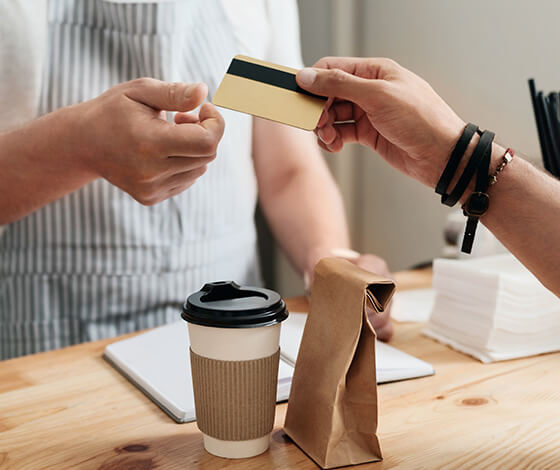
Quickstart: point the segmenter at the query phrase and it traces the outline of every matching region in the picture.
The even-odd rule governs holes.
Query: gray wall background
[[[299,0],[304,62],[309,65],[324,55],[388,56],[424,77],[464,119],[495,131],[499,140],[521,152],[540,165],[540,153],[526,79],[534,77],[539,88],[549,91],[560,89],[560,60],[557,49],[560,44],[560,2],[552,0],[473,0],[469,2],[441,0]],[[442,229],[449,211],[439,203],[432,190],[404,177],[390,167],[371,151],[354,147],[339,158],[331,156],[327,157],[343,193],[349,215],[355,249],[364,252],[374,252],[386,258],[392,270],[399,270],[439,255],[443,247]],[[281,256],[276,265],[275,285],[285,296],[301,292],[301,281]]]

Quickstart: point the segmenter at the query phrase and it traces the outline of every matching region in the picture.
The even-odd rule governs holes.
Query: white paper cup
[[[254,288],[241,288],[233,283],[213,283],[205,285],[203,290],[190,296],[185,304],[182,316],[188,323],[193,384],[198,425],[202,432],[205,449],[213,455],[228,458],[247,458],[263,453],[268,449],[274,419],[279,355],[280,322],[287,317],[285,304],[278,294],[270,290]]]

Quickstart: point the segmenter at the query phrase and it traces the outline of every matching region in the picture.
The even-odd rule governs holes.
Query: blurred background
[[[541,89],[557,89],[560,81],[556,47],[560,42],[560,2],[552,0],[504,0],[459,2],[443,0],[299,0],[302,45],[304,62],[308,66],[324,55],[375,56],[390,57],[425,78],[463,119],[495,131],[499,141],[526,155],[532,161],[541,167],[539,144],[526,80],[533,76]],[[370,150],[351,145],[339,155],[326,157],[344,196],[354,247],[358,251],[376,253],[386,259],[392,271],[404,269],[441,255],[444,246],[443,229],[451,209],[442,206],[432,190],[397,173]],[[302,281],[266,236],[263,240],[263,266],[268,284],[288,296],[303,292]]]

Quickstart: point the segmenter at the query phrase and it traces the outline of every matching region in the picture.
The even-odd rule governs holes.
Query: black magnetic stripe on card
[[[298,86],[295,78],[295,74],[275,69],[262,65],[235,59],[233,59],[227,71],[227,74],[234,75],[281,88],[303,94],[326,101],[327,97],[320,96],[309,92]]]

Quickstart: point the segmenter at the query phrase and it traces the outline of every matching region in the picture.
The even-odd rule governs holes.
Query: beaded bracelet
[[[513,159],[515,154],[513,149],[508,148],[505,153],[500,164],[498,166],[492,175],[489,176],[489,186],[496,184],[498,176],[504,169]]]

